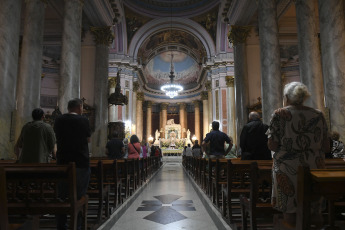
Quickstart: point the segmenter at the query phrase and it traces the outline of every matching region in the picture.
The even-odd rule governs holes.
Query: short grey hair
[[[251,113],[250,111],[249,117],[248,117],[250,121],[252,120],[256,120],[260,119],[260,116],[258,112],[252,111]]]
[[[292,105],[302,105],[306,99],[310,97],[310,91],[309,93],[307,86],[300,82],[292,82],[284,86],[284,96],[287,97]]]

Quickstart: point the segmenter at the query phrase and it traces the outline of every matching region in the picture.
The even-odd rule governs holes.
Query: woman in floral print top
[[[293,82],[286,85],[284,89],[284,101],[286,106],[275,111],[272,117],[268,131],[268,147],[275,152],[273,159],[273,182],[272,201],[273,207],[284,213],[284,218],[283,223],[287,229],[294,229],[296,221],[297,193],[297,171],[299,166],[306,165],[312,168],[323,168],[324,164],[325,152],[329,152],[329,141],[327,125],[324,117],[321,111],[302,105],[310,95],[306,86],[299,82]],[[319,219],[321,210],[319,210],[319,201],[314,209],[315,213],[314,217]]]

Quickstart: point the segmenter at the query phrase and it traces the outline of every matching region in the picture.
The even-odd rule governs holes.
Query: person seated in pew
[[[144,139],[141,143],[142,153],[141,158],[146,158],[147,156],[147,154],[148,150],[145,142]]]
[[[193,147],[192,148],[192,155],[195,157],[200,157],[201,155],[201,147],[198,143],[198,140],[195,140],[195,143]]]
[[[329,151],[330,144],[329,143],[328,130],[326,121],[321,111],[302,105],[310,95],[306,86],[299,82],[293,82],[288,84],[284,88],[284,101],[285,107],[278,109],[273,113],[268,131],[268,146],[270,150],[274,151],[272,175],[273,180],[272,191],[272,206],[283,213],[283,217],[282,224],[285,229],[295,229],[296,223],[297,199],[297,170],[300,165],[308,166],[312,169],[319,168],[324,168],[325,162],[325,153]],[[321,205],[321,199],[313,203],[312,218],[315,222],[313,223],[318,225],[322,224]]]
[[[185,149],[185,155],[190,157],[194,155],[193,154],[192,149],[190,144],[189,143]]]
[[[125,137],[123,141],[124,147],[124,157],[122,158],[127,159],[128,157],[128,139],[126,138]]]
[[[124,155],[125,150],[123,142],[119,137],[119,133],[118,131],[114,131],[112,135],[112,139],[106,144],[106,155],[111,159],[122,159]]]
[[[237,156],[236,151],[237,153],[237,148],[235,144],[233,144],[231,149],[227,155],[224,157],[228,159],[237,158]],[[224,148],[225,152],[226,150],[229,146],[229,144],[227,143],[225,143]],[[231,141],[232,144],[233,142],[233,141],[232,137],[229,136],[229,137]]]
[[[132,135],[130,139],[130,142],[128,146],[128,159],[136,159],[140,158],[140,155],[142,155],[142,150],[139,139],[137,135]]]
[[[255,112],[250,112],[249,117],[249,121],[243,128],[240,137],[240,146],[242,151],[241,160],[272,160],[271,152],[267,146],[267,137],[266,133],[268,126],[261,121],[259,113]]]

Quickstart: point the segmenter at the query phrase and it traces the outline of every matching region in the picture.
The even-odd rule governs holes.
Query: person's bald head
[[[254,111],[250,113],[249,116],[249,121],[255,120],[259,120],[260,118],[260,116],[258,112],[254,112]]]

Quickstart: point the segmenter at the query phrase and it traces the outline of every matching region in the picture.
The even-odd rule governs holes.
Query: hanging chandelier
[[[161,89],[165,94],[171,98],[173,98],[179,95],[177,94],[183,90],[183,88],[182,86],[178,84],[174,84],[174,79],[175,77],[174,72],[173,57],[173,53],[171,53],[171,58],[170,73],[169,77],[170,79],[170,83],[168,83],[162,86]]]

